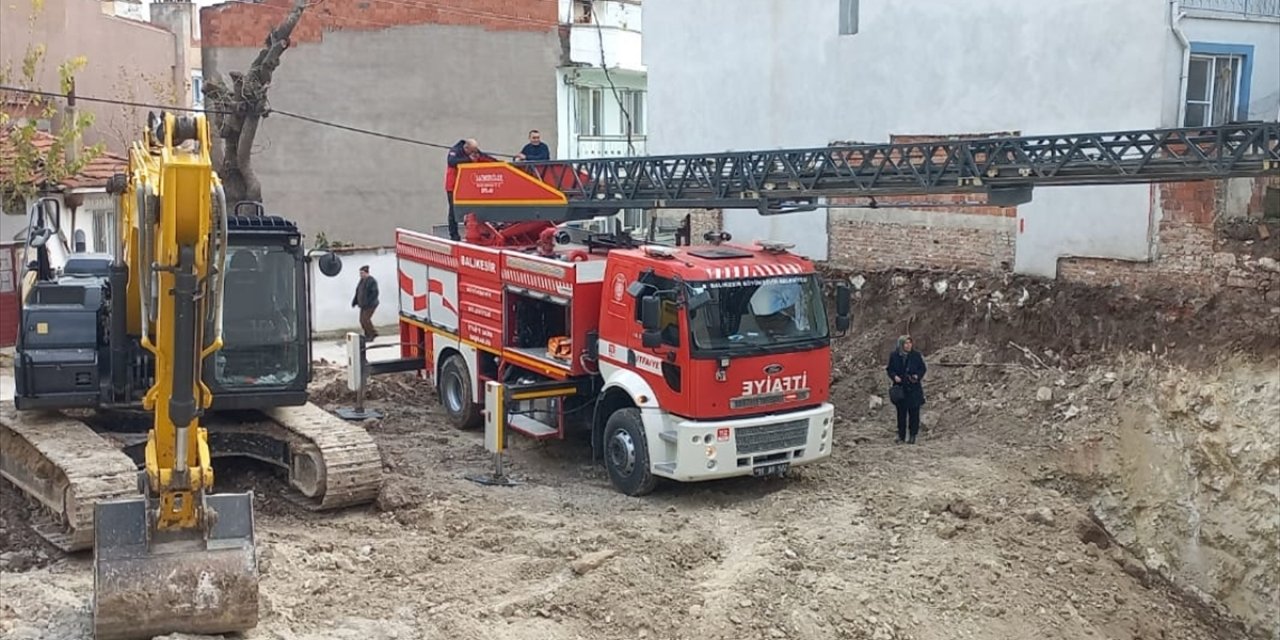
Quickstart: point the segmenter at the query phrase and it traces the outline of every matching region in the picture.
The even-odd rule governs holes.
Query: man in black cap
[[[368,265],[359,267],[359,278],[351,306],[360,308],[360,324],[367,341],[373,341],[378,335],[372,322],[372,317],[379,303],[377,280],[370,275]]]

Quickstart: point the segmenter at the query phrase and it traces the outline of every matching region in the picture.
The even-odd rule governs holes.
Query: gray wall
[[[270,94],[271,107],[351,126],[450,146],[463,137],[476,137],[484,151],[514,154],[525,144],[528,129],[539,128],[550,145],[557,141],[556,72],[560,46],[556,32],[496,32],[468,26],[417,25],[374,31],[325,33],[322,42],[298,44],[286,52],[274,76]],[[263,197],[269,212],[297,220],[308,237],[322,231],[331,240],[378,246],[393,244],[396,226],[424,230],[446,221],[447,209],[443,186],[446,150],[364,135],[275,115],[264,121],[257,138],[254,165],[263,186]],[[205,48],[202,67],[206,78],[246,69],[258,52],[256,48]]]

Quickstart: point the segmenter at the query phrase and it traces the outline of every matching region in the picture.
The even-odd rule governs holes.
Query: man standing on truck
[[[516,156],[516,160],[533,162],[542,161],[547,161],[551,160],[549,147],[545,143],[541,141],[541,136],[539,131],[535,129],[530,131],[528,135],[528,142]]]
[[[451,239],[455,241],[461,240],[454,208],[454,191],[457,180],[457,166],[466,162],[495,161],[480,151],[476,138],[461,139],[449,149],[447,156],[447,166],[445,178],[445,186],[448,204],[448,228]]]
[[[359,268],[359,279],[352,302],[352,307],[358,307],[360,311],[359,319],[366,341],[373,341],[378,335],[372,322],[372,317],[379,303],[377,280],[370,275],[368,264]]]

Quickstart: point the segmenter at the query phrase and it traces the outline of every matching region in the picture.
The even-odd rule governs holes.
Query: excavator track
[[[69,553],[92,548],[94,541],[94,505],[99,501],[139,496],[138,471],[136,465],[118,446],[83,423],[58,412],[18,412],[12,402],[2,402],[0,406],[0,475],[40,503],[44,509],[33,515],[32,529],[63,552]]]
[[[375,441],[364,428],[341,419],[313,404],[309,403],[302,406],[273,408],[263,413],[294,436],[304,438],[308,441],[303,447],[294,447],[290,469],[290,485],[298,492],[285,495],[298,504],[314,511],[330,510],[374,502],[381,490],[383,468],[382,459]]]
[[[43,507],[32,516],[32,529],[63,552],[70,553],[91,549],[94,543],[94,504],[100,501],[139,495],[139,463],[124,451],[130,437],[129,428],[112,438],[89,426],[105,427],[103,420],[117,420],[121,418],[97,414],[83,422],[56,411],[17,411],[12,402],[0,403],[0,474]],[[249,422],[230,422],[215,414],[207,417],[215,457],[242,455],[261,459],[286,469],[289,485],[282,497],[310,511],[326,511],[375,502],[382,486],[382,459],[374,439],[362,427],[347,422],[310,403],[304,406],[271,408],[260,412],[262,419]],[[234,446],[219,446],[217,438],[228,433],[239,436]],[[134,434],[135,457],[140,454],[145,435]]]
[[[215,416],[207,420],[211,441],[210,446],[214,456],[239,455],[259,459],[287,469],[289,486],[283,497],[311,511],[325,511],[370,503],[376,500],[382,485],[382,459],[376,443],[364,428],[347,422],[308,402],[302,406],[279,407],[253,412],[262,417],[256,420],[241,421]],[[280,448],[280,444],[287,445],[287,452]]]

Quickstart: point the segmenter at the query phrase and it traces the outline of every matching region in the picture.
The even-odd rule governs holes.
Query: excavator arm
[[[252,493],[216,494],[207,433],[200,420],[213,398],[201,375],[202,362],[221,347],[222,268],[227,248],[227,212],[219,179],[211,167],[209,126],[205,118],[152,113],[142,139],[129,150],[129,170],[119,196],[120,251],[116,261],[128,283],[112,292],[137,304],[128,314],[128,324],[139,329],[141,346],[154,356],[155,377],[142,403],[153,419],[145,450],[145,477],[141,497],[97,503],[95,513],[95,555],[94,638],[143,638],[170,633],[227,633],[254,627],[258,617],[258,578],[254,548]]]

